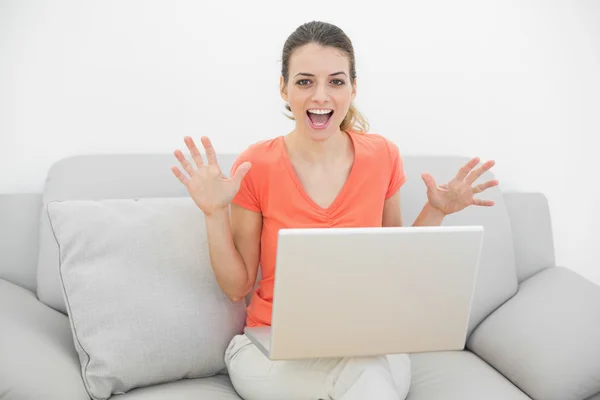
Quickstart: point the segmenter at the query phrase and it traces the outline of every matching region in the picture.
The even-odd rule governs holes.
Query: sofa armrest
[[[498,309],[479,325],[469,338],[466,346],[495,368],[531,397],[540,400],[578,400],[587,398],[600,392],[600,287],[571,271],[560,266],[546,269],[523,282],[516,295]]]
[[[57,399],[89,400],[90,398],[85,389],[81,375],[78,355],[74,347],[68,317],[50,308],[38,301],[34,294],[28,290],[4,280],[0,279],[0,397],[9,394],[10,398],[27,400],[32,399]]]
[[[39,225],[42,200],[42,194],[32,193],[24,193],[20,194],[0,194],[0,278],[14,283],[35,292],[37,284],[37,271],[39,240]]]

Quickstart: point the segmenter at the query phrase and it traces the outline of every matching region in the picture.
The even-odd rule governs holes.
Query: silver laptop
[[[365,356],[387,354],[457,350],[464,349],[472,301],[482,246],[484,230],[482,226],[436,226],[430,227],[364,228],[327,228],[283,229],[279,231],[271,327],[249,327],[244,331],[251,341],[271,360],[286,360],[308,358]]]

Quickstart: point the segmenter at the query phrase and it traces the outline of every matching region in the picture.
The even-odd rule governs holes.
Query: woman
[[[356,94],[356,77],[354,53],[350,39],[336,26],[320,22],[311,22],[298,27],[284,44],[280,83],[281,95],[295,122],[295,129],[288,134],[253,144],[240,155],[232,167],[230,178],[224,177],[216,161],[215,151],[207,137],[201,139],[206,152],[207,165],[191,137],[184,139],[195,164],[195,169],[177,149],[174,154],[190,177],[185,175],[176,167],[172,168],[174,175],[185,185],[194,201],[205,214],[211,261],[217,281],[226,295],[233,301],[241,301],[254,289],[259,263],[263,274],[249,304],[246,325],[251,326],[269,326],[271,322],[277,231],[285,227],[402,226],[399,190],[406,180],[401,157],[397,146],[380,135],[368,133],[368,124],[352,104]],[[410,364],[408,355],[270,362],[244,335],[237,335],[226,350],[225,360],[234,389],[246,400],[372,399],[404,400],[410,387]],[[430,174],[423,174],[428,200],[415,221],[414,226],[440,225],[446,215],[457,212],[470,205],[492,206],[494,202],[477,199],[472,196],[498,184],[493,180],[473,187],[472,183],[495,163],[490,161],[476,168],[479,160],[475,158],[460,169],[454,179],[446,185],[437,186]]]

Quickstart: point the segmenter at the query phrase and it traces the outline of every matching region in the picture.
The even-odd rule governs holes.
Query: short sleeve
[[[256,180],[257,174],[256,169],[256,165],[248,156],[247,152],[244,152],[235,160],[230,171],[230,177],[234,174],[237,169],[243,162],[248,161],[252,163],[252,166],[242,180],[240,187],[238,191],[232,200],[232,203],[255,212],[261,212],[261,208],[257,189],[259,186]]]
[[[399,151],[398,146],[386,139],[390,161],[390,178],[385,198],[386,200],[394,195],[401,187],[406,181],[407,177],[405,172],[404,167],[403,161]]]

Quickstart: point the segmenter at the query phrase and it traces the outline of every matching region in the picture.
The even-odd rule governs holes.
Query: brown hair
[[[355,59],[353,45],[347,35],[338,27],[328,23],[316,21],[311,21],[300,26],[289,36],[284,45],[282,55],[282,69],[281,73],[285,84],[287,85],[289,77],[289,61],[292,54],[295,49],[308,44],[313,43],[326,47],[332,47],[345,53],[349,61],[349,66],[350,78],[352,83],[356,77]],[[340,125],[340,129],[344,131],[349,129],[357,132],[366,133],[369,129],[369,124],[363,115],[362,115],[352,103],[344,119]],[[291,112],[291,108],[286,103],[286,109]],[[287,117],[294,120],[293,115]]]

